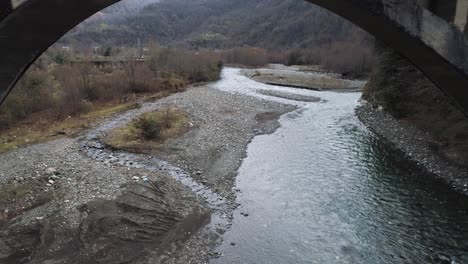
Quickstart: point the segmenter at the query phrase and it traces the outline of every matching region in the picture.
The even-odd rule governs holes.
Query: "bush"
[[[296,49],[289,52],[288,51],[287,60],[287,65],[301,65],[307,63],[311,64],[309,63],[311,62],[305,62],[303,59],[303,54],[304,52],[298,49]]]
[[[164,128],[168,129],[172,127],[174,119],[174,116],[172,112],[172,109],[168,107],[166,107],[166,108],[162,110],[162,123]]]
[[[136,59],[130,55],[123,63],[110,63],[99,69],[88,57],[83,57],[79,60],[72,60],[70,53],[62,49],[52,48],[41,57],[27,72],[15,87],[5,102],[0,106],[0,129],[6,129],[34,113],[46,114],[49,119],[59,119],[69,116],[79,115],[92,109],[93,103],[114,100],[125,102],[135,100],[138,93],[170,93],[183,90],[183,87],[190,83],[213,81],[219,79],[222,66],[220,55],[211,51],[194,51],[182,49],[173,50],[154,46],[145,60]],[[119,61],[123,58],[112,57]],[[110,56],[115,55],[112,50]]]
[[[376,62],[374,51],[374,43],[372,39],[368,39],[367,35],[357,30],[349,39],[338,41],[317,47],[305,49],[294,49],[287,52],[286,61],[286,65],[320,65],[327,70],[339,73],[354,75],[369,75]]]
[[[55,104],[55,99],[54,94],[56,85],[52,78],[48,75],[46,71],[40,69],[33,65],[26,73],[13,89],[12,91],[0,108],[0,116],[2,120],[0,127],[1,130],[7,128],[14,123],[20,121],[33,113],[53,108]]]
[[[141,136],[148,140],[157,139],[160,137],[162,126],[160,123],[160,121],[149,115],[143,115],[136,120],[134,125],[136,129],[137,129]]]
[[[58,115],[58,117],[62,118],[66,116],[71,116],[79,114],[84,112],[89,108],[89,104],[87,103],[86,88],[83,84],[80,78],[80,74],[78,68],[70,65],[64,65],[56,68],[54,74],[56,79],[59,83],[60,87],[58,94],[58,101],[57,106],[60,111],[56,111]]]
[[[222,52],[222,59],[224,63],[229,64],[238,64],[247,66],[258,67],[263,66],[269,63],[269,56],[266,50],[260,48],[250,47],[238,47],[240,48],[235,48],[228,50]]]

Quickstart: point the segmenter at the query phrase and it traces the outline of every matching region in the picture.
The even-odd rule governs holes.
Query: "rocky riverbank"
[[[448,184],[458,191],[468,195],[468,170],[452,163],[438,155],[436,148],[431,144],[432,140],[429,132],[422,131],[416,128],[408,122],[402,120],[398,120],[382,110],[373,108],[370,104],[365,103],[356,109],[356,113],[360,120],[372,131],[378,136],[389,143],[393,147],[401,152],[411,161],[429,173]]]
[[[184,92],[154,102],[142,103],[141,107],[112,117],[77,138],[67,138],[25,147],[3,154],[0,160],[0,181],[3,194],[0,205],[0,263],[204,263],[207,259],[216,255],[208,250],[226,229],[235,203],[234,180],[248,143],[255,135],[273,132],[279,125],[277,119],[284,113],[291,111],[294,107],[266,101],[243,95],[224,92],[208,86],[190,88]],[[110,130],[123,126],[141,114],[169,105],[174,105],[190,114],[191,130],[182,136],[166,142],[163,149],[157,150],[150,154],[135,154],[116,151],[106,148],[101,140]],[[210,221],[211,215],[217,215],[216,221],[228,221],[223,224],[212,223],[211,228],[198,231]]]

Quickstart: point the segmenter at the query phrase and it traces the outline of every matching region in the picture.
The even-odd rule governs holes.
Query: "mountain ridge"
[[[154,0],[134,0],[122,2],[100,12],[70,32],[62,38],[61,43],[79,45],[87,45],[91,43],[102,46],[135,45],[138,38],[144,42],[153,41],[167,45],[182,45],[194,47],[223,48],[246,45],[259,46],[271,49],[282,48],[302,48],[321,45],[350,38],[355,31],[360,31],[357,27],[337,16],[321,8],[304,1],[288,0],[258,0],[240,1],[218,0],[163,0],[155,2]],[[128,13],[124,10],[134,10]]]

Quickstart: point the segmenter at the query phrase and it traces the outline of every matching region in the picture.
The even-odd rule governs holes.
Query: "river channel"
[[[248,147],[247,155],[238,171],[237,184],[238,191],[237,200],[241,205],[234,213],[232,228],[225,234],[223,243],[217,250],[223,255],[210,262],[216,263],[373,263],[468,263],[468,198],[454,192],[410,164],[366,129],[356,116],[354,110],[359,104],[360,93],[346,93],[320,92],[264,85],[242,76],[237,69],[226,69],[223,74],[223,79],[215,85],[219,89],[297,105],[299,109],[280,118],[281,127],[274,134],[257,136]],[[261,94],[262,89],[320,97],[320,102],[295,102]]]

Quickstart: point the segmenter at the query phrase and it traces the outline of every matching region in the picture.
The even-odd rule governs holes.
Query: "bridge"
[[[327,9],[341,16],[364,29],[405,57],[415,65],[438,87],[468,116],[468,0],[305,0]],[[0,0],[0,102],[2,102],[14,85],[31,64],[51,45],[76,25],[95,13],[121,0]]]

